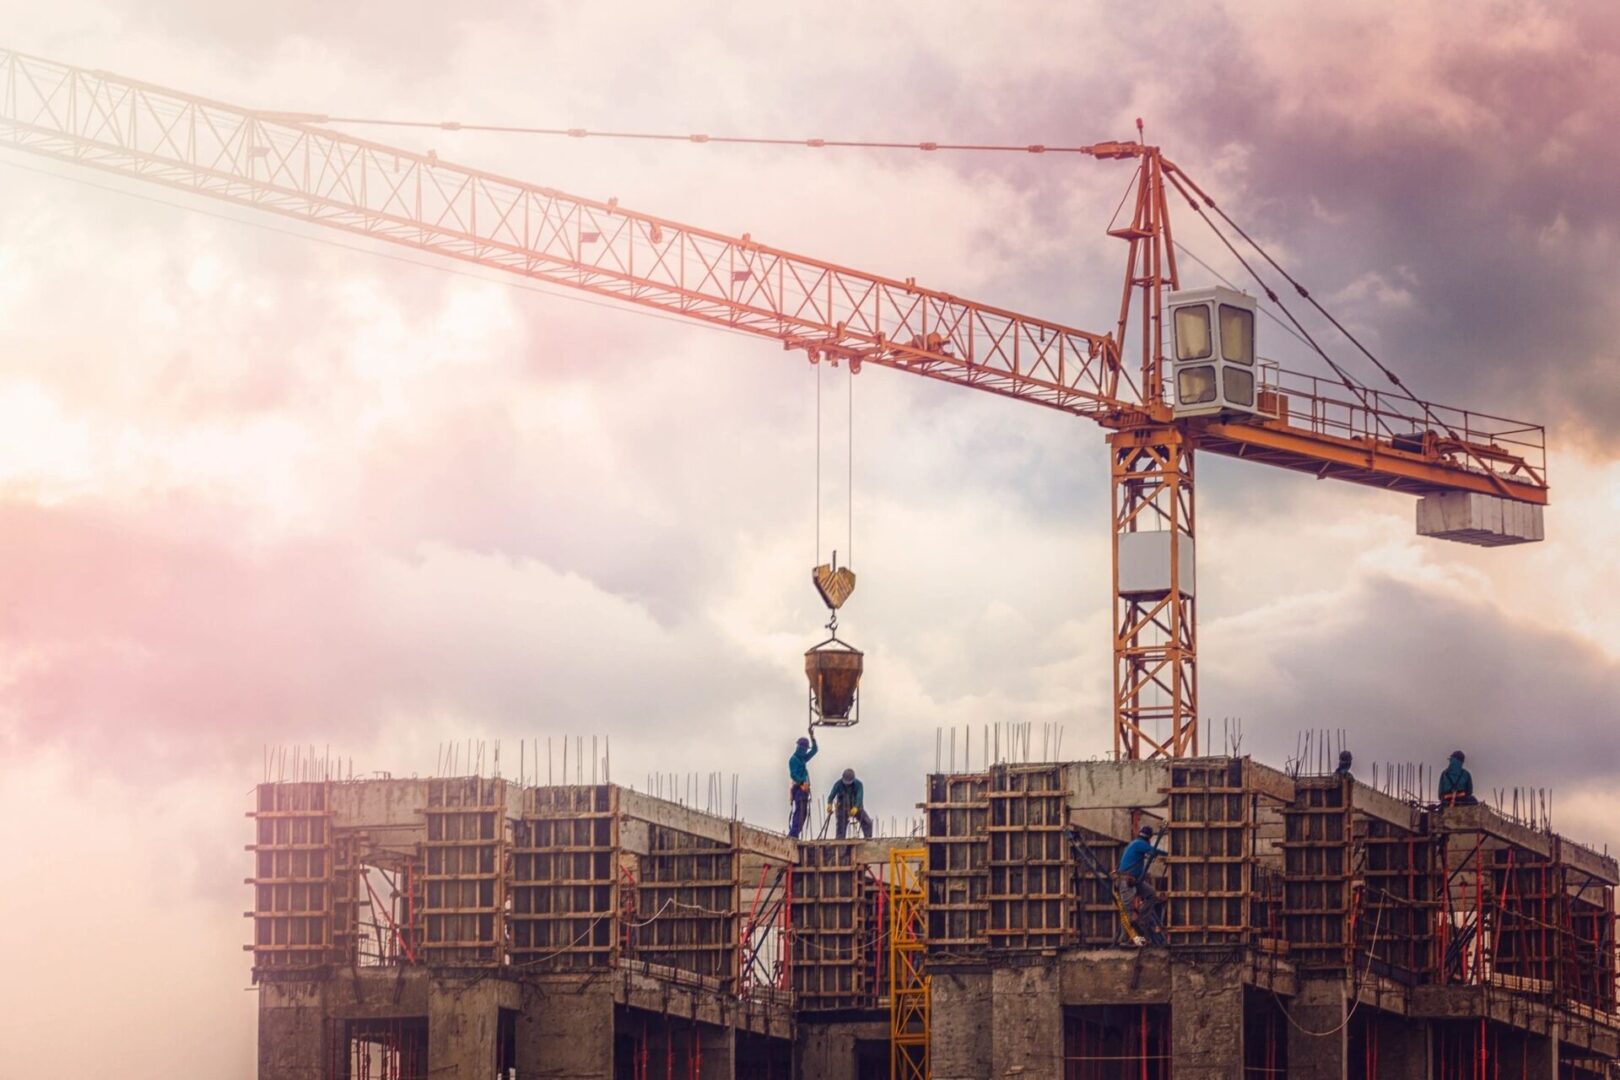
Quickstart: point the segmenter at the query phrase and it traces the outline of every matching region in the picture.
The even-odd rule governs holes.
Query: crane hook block
[[[829,609],[836,611],[845,603],[854,590],[856,583],[856,574],[847,567],[835,568],[827,563],[815,568],[812,573],[813,582],[817,591]]]
[[[833,636],[805,653],[805,668],[809,684],[810,726],[849,727],[859,722],[858,690],[864,666],[864,653]]]

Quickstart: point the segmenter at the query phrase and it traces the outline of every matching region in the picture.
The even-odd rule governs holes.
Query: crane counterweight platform
[[[1182,290],[1168,208],[1177,197],[1207,221],[1225,215],[1185,172],[1145,141],[1110,141],[1078,149],[1097,160],[1131,162],[1136,170],[1129,220],[1108,232],[1128,244],[1118,317],[1108,332],[1087,331],[759,243],[471,168],[324,128],[318,114],[258,111],[0,49],[0,145],[574,289],[781,342],[784,348],[848,362],[852,372],[868,363],[1056,409],[1097,422],[1109,431],[1113,549],[1114,751],[1121,758],[1198,754],[1194,458],[1201,451],[1417,496],[1420,534],[1488,546],[1539,540],[1548,491],[1542,426],[1419,401],[1383,365],[1397,391],[1377,391],[1351,380],[1325,355],[1338,380],[1286,371],[1255,351],[1254,301],[1232,290]],[[1124,359],[1133,331],[1139,362]]]

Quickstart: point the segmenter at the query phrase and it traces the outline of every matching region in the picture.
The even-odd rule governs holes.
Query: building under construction
[[[1471,1078],[1620,1076],[1620,1014],[1616,1008],[1615,861],[1522,816],[1483,805],[1433,808],[1413,792],[1269,768],[1245,756],[1011,765],[925,777],[922,836],[806,842],[615,785],[532,785],[490,777],[273,782],[258,787],[253,810],[253,974],[260,991],[260,1080],[424,1080],[431,1078],[912,1080],[1295,1077]],[[1113,890],[1091,865],[1111,866],[1143,823],[1164,831],[1166,856],[1153,869],[1166,904],[1165,945],[1123,945]]]

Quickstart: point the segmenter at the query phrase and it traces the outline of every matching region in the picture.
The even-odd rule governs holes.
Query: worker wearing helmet
[[[1465,756],[1463,751],[1457,749],[1450,756],[1446,770],[1440,774],[1438,785],[1439,802],[1444,806],[1474,805],[1478,802],[1474,795],[1471,774],[1464,766]]]
[[[1153,828],[1143,824],[1135,838],[1124,849],[1114,876],[1120,902],[1138,925],[1153,928],[1158,926],[1158,896],[1150,881],[1149,872],[1153,858],[1161,853],[1153,839]]]
[[[809,737],[801,737],[797,740],[796,747],[788,762],[790,778],[790,796],[792,806],[788,836],[795,839],[799,837],[808,816],[808,803],[810,787],[807,763],[819,751],[812,730]]]
[[[864,811],[864,787],[853,769],[846,768],[827,797],[827,812],[835,817],[837,839],[846,838],[849,819],[853,818],[859,823],[863,837],[870,838],[873,834],[872,818]]]

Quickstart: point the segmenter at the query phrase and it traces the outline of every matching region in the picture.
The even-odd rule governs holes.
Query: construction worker
[[[811,790],[807,765],[808,761],[815,756],[819,749],[812,728],[809,737],[798,737],[795,750],[788,760],[792,808],[788,836],[795,839],[799,837],[808,815],[808,799]]]
[[[1128,844],[1122,853],[1115,877],[1119,890],[1120,900],[1136,923],[1157,927],[1158,897],[1149,880],[1149,871],[1152,859],[1160,853],[1153,841],[1153,829],[1145,824],[1140,829],[1137,837]]]
[[[1463,751],[1457,749],[1450,756],[1446,770],[1440,774],[1438,785],[1439,800],[1443,806],[1474,805],[1478,803],[1474,795],[1471,774],[1464,766],[1465,756]]]
[[[871,838],[873,834],[872,820],[864,809],[864,787],[853,769],[846,768],[827,797],[827,813],[835,815],[837,839],[846,838],[848,823],[851,817],[858,821],[864,838]]]
[[[1353,759],[1350,750],[1340,751],[1337,767],[1333,776],[1342,779],[1354,779],[1351,770]]]

